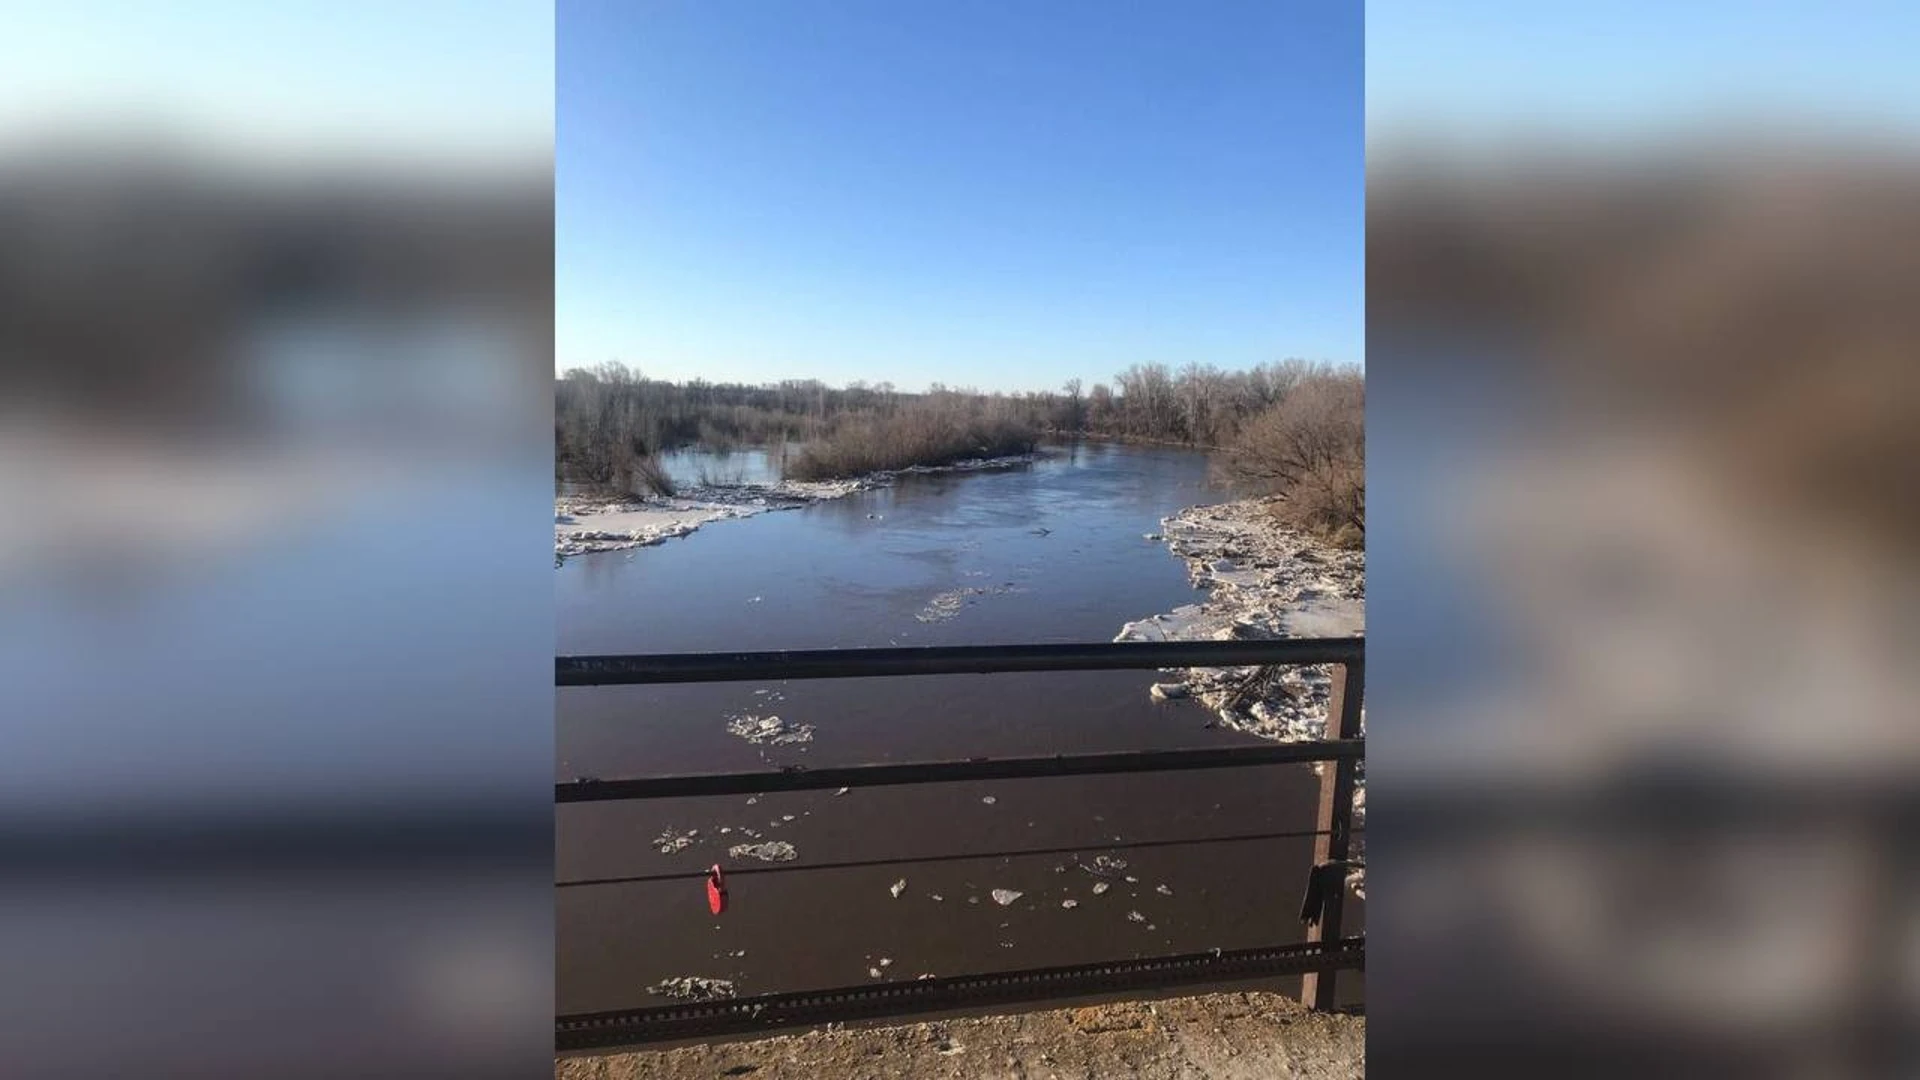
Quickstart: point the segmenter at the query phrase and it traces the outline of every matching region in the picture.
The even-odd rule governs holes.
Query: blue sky
[[[556,364],[562,368],[619,359],[658,377],[756,381],[797,377],[1040,390],[1077,376],[1093,383],[1134,362],[1209,362],[1232,368],[1289,356],[1360,362],[1363,351],[1363,19],[1359,3],[1274,0],[1204,6],[1078,2],[899,3],[894,0],[783,2],[562,2],[556,16]]]
[[[0,36],[0,149],[84,130],[116,134],[143,132],[177,136],[195,149],[276,162],[357,155],[444,167],[545,158],[552,141],[554,16],[549,0],[233,0],[155,3],[150,0],[72,0],[60,3],[13,5]]]
[[[1371,0],[1367,5],[1367,126],[1372,139],[1452,133],[1480,136],[1546,131],[1563,139],[1663,133],[1704,122],[1741,118],[1778,133],[1799,123],[1829,128],[1842,121],[1856,132],[1911,135],[1920,94],[1920,4],[1907,0],[1611,0],[1605,4],[1536,0]]]

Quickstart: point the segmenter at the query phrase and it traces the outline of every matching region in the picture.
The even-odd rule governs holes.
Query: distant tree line
[[[1086,435],[1158,441],[1210,448],[1226,446],[1249,418],[1267,410],[1303,381],[1333,376],[1347,369],[1328,364],[1286,359],[1238,371],[1224,371],[1211,365],[1188,364],[1176,370],[1164,364],[1137,364],[1090,389],[1074,378],[1057,391],[1004,394],[935,384],[926,394],[899,391],[890,383],[855,382],[839,389],[811,379],[757,385],[649,379],[618,362],[568,370],[557,382],[555,437],[563,459],[582,465],[605,455],[608,439],[639,443],[648,454],[697,444],[714,448],[812,440],[829,434],[851,415],[885,417],[924,399],[967,397],[1000,418],[1017,420],[1041,434]]]
[[[722,450],[748,445],[803,444],[785,467],[794,478],[816,479],[1025,451],[1041,436],[1089,436],[1172,443],[1216,450],[1227,474],[1248,490],[1277,495],[1288,524],[1355,539],[1364,530],[1364,382],[1355,368],[1290,359],[1232,372],[1208,365],[1137,364],[1088,390],[1075,378],[1056,391],[1010,394],[934,385],[925,393],[902,392],[889,383],[830,386],[817,380],[791,380],[759,385],[649,379],[619,363],[572,369],[557,380],[555,408],[556,471],[561,479],[663,493],[669,488],[655,455],[690,445]]]

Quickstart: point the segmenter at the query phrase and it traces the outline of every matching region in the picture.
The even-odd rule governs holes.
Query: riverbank
[[[802,507],[818,500],[842,497],[875,485],[860,481],[808,483],[785,481],[776,484],[688,488],[672,497],[652,497],[574,495],[555,498],[555,559],[582,554],[621,550],[652,545],[688,535],[710,522]]]
[[[793,509],[887,485],[901,475],[977,471],[1016,467],[1034,462],[1038,453],[975,459],[938,466],[917,466],[868,474],[854,479],[817,481],[782,480],[774,483],[683,487],[675,496],[577,495],[557,496],[555,502],[555,563],[575,555],[633,549],[687,536],[704,525],[721,520],[743,518],[769,512]]]
[[[952,1080],[983,1080],[990,1077],[1131,1076],[1163,1080],[1195,1078],[1355,1078],[1365,1076],[1365,1017],[1307,1011],[1297,1001],[1268,992],[1239,992],[866,1028],[843,1028],[735,1042],[562,1059],[556,1063],[556,1080],[624,1080],[645,1077],[667,1080],[750,1075],[757,1080],[835,1076],[892,1076]]]
[[[1162,542],[1187,565],[1192,585],[1207,592],[1202,601],[1124,625],[1114,641],[1160,641],[1353,636],[1364,633],[1365,552],[1336,548],[1278,524],[1271,512],[1272,500],[1249,499],[1218,505],[1192,507],[1162,520],[1162,531],[1145,538]],[[1216,714],[1219,725],[1279,742],[1325,738],[1333,675],[1326,664],[1264,672],[1259,668],[1187,669],[1169,672],[1176,678],[1153,686],[1155,700],[1194,699]],[[1354,796],[1356,826],[1365,824],[1364,765]],[[1358,873],[1350,881],[1364,897],[1364,876]]]

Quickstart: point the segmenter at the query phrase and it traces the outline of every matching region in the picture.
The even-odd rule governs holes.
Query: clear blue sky
[[[1261,0],[1245,3],[984,2],[561,2],[556,13],[556,364],[562,368],[618,359],[659,377],[752,381],[800,377],[1039,390],[1077,376],[1093,383],[1136,361],[1211,362],[1230,368],[1290,356],[1358,362],[1363,359],[1363,6],[1331,0]]]
[[[1367,5],[1367,124],[1371,139],[1455,132],[1475,136],[1544,131],[1562,139],[1661,133],[1702,121],[1764,121],[1763,129],[1783,135],[1799,124],[1847,123],[1854,131],[1912,136],[1920,96],[1920,4],[1909,0],[1611,0],[1605,3],[1532,0],[1371,0]]]
[[[553,128],[554,14],[549,0],[221,0],[157,3],[150,0],[64,0],[60,3],[10,5],[0,42],[0,154],[14,144],[87,130],[119,135],[155,131],[182,139],[191,149],[272,160],[359,157],[402,159],[439,166],[542,158],[550,151]]]

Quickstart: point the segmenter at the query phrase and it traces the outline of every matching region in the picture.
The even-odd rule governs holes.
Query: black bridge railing
[[[748,1032],[785,1025],[857,1020],[1301,974],[1303,1001],[1317,1009],[1334,1008],[1336,971],[1364,968],[1364,937],[1342,938],[1345,869],[1348,865],[1354,783],[1364,752],[1360,721],[1364,675],[1363,638],[940,647],[572,657],[556,657],[557,687],[1088,670],[1334,665],[1326,740],[1177,750],[953,760],[612,779],[581,777],[556,784],[556,803],[570,803],[982,780],[1036,778],[1237,767],[1324,761],[1310,879],[1331,871],[1335,885],[1310,888],[1307,941],[1262,948],[1122,960],[1066,967],[965,975],[557,1017],[556,1046],[562,1052]],[[805,871],[804,863],[779,870]]]

